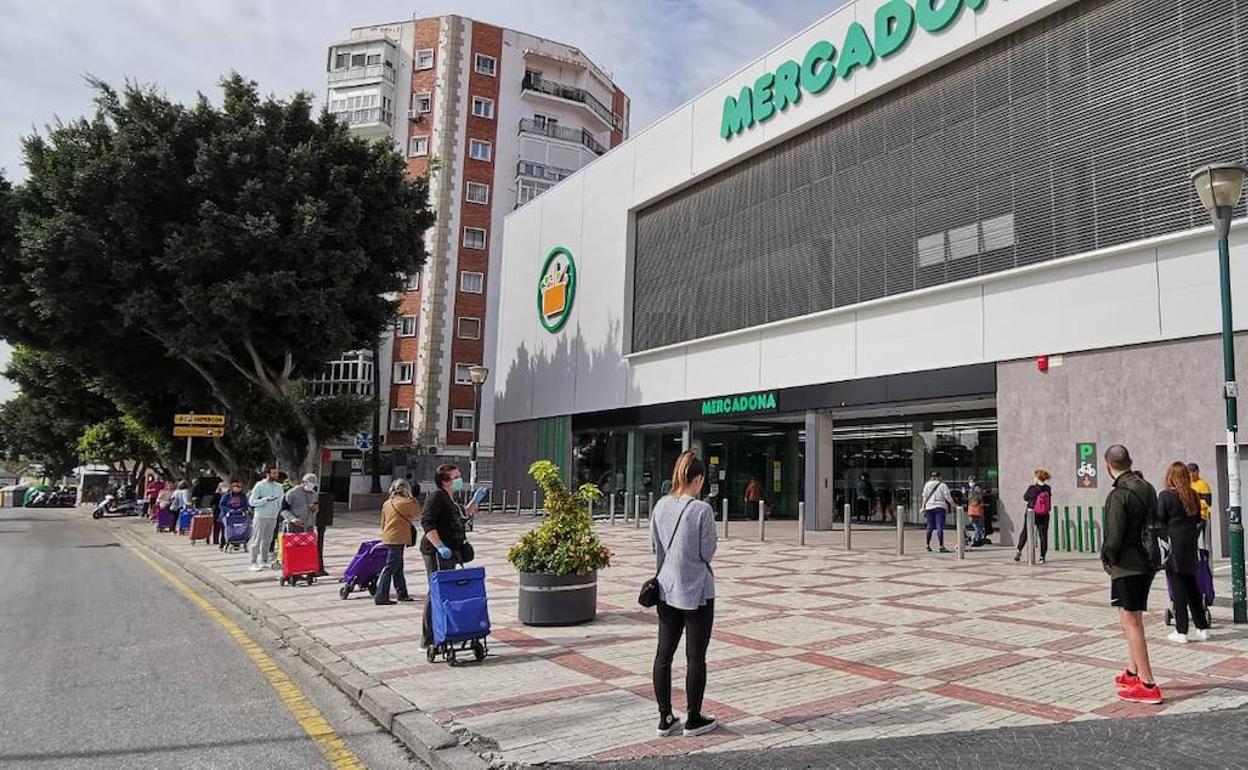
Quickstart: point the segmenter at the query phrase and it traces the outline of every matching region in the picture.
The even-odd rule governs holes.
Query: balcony
[[[576,87],[570,86],[546,79],[532,72],[527,72],[522,82],[522,89],[582,104],[607,125],[612,130],[621,129],[622,121],[621,117],[614,114],[611,109],[586,90]]]
[[[371,396],[373,392],[373,359],[371,351],[361,351],[342,355],[340,359],[327,363],[321,373],[305,382],[305,389],[309,394],[318,396],[345,395]]]
[[[581,144],[596,154],[601,155],[605,153],[607,148],[597,141],[591,133],[584,129],[574,129],[546,123],[539,123],[531,119],[524,118],[520,122],[519,129],[520,133],[529,133]]]
[[[522,160],[518,162],[517,171],[518,176],[555,182],[561,181],[574,173],[574,170],[557,167]]]
[[[348,127],[354,129],[366,129],[372,127],[384,128],[387,134],[393,125],[393,111],[376,107],[369,108],[341,111],[332,113],[338,120],[345,122]]]
[[[362,66],[356,66],[338,69],[331,69],[328,73],[328,83],[337,84],[347,81],[358,81],[362,82],[378,80],[383,80],[391,84],[395,84],[395,75],[393,67],[380,64]]]

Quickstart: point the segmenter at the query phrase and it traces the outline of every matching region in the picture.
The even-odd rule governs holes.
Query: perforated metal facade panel
[[[1244,160],[1248,130],[1248,0],[1119,0],[1081,2],[688,188],[637,213],[632,349],[640,351],[1187,229],[1208,222],[1188,182],[1189,171],[1205,163]]]

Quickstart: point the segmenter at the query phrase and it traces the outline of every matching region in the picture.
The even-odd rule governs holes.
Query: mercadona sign
[[[765,411],[776,411],[777,407],[775,391],[707,399],[701,403],[701,415],[706,416],[729,414],[736,414]]]
[[[917,27],[929,33],[937,33],[956,22],[964,8],[979,12],[988,0],[890,0],[879,7],[875,13],[872,34],[857,20],[849,25],[839,51],[831,41],[820,40],[811,45],[801,63],[789,59],[774,70],[759,77],[752,85],[744,86],[736,97],[728,95],[724,101],[720,133],[725,141],[758,123],[766,122],[777,113],[801,102],[803,92],[813,95],[821,93],[831,86],[837,78],[846,79],[859,67],[869,67],[878,58],[888,58],[900,51],[909,41]]]

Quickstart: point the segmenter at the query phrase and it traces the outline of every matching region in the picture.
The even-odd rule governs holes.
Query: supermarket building
[[[1111,443],[1126,443],[1146,477],[1159,482],[1171,460],[1197,461],[1226,504],[1218,274],[1213,230],[1188,181],[1191,169],[1248,157],[1248,4],[1227,1],[858,0],[831,14],[626,141],[505,220],[498,353],[492,377],[496,400],[495,489],[532,490],[526,467],[536,458],[554,458],[575,480],[597,482],[617,503],[661,494],[677,453],[692,447],[711,465],[708,494],[742,516],[751,481],[776,517],[792,517],[804,500],[809,528],[829,528],[835,511],[867,494],[866,513],[878,522],[899,503],[914,521],[918,490],[933,469],[958,488],[973,476],[992,493],[1000,541],[1012,542],[1022,521],[1021,495],[1037,466],[1052,471],[1055,505],[1098,505],[1109,488],[1097,456]],[[1241,205],[1231,237],[1236,330],[1248,329],[1248,254]]]

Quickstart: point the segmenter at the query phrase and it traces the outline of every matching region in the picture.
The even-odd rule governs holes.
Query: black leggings
[[[1167,578],[1172,598],[1176,632],[1186,634],[1189,629],[1189,607],[1191,612],[1190,617],[1197,629],[1207,629],[1208,625],[1205,621],[1204,601],[1195,576],[1167,571]]]
[[[714,600],[710,599],[696,610],[683,610],[671,607],[661,601],[658,605],[659,628],[658,643],[653,668],[653,685],[660,715],[672,714],[671,695],[671,665],[682,634],[686,635],[685,645],[687,664],[686,683],[687,717],[700,716],[706,681],[706,655],[711,636],[714,612]]]
[[[1034,517],[1036,530],[1039,543],[1039,556],[1042,560],[1047,557],[1049,524],[1050,518],[1046,513],[1045,515],[1037,515]],[[1021,553],[1027,542],[1027,526],[1024,524],[1018,541],[1017,550]]]

